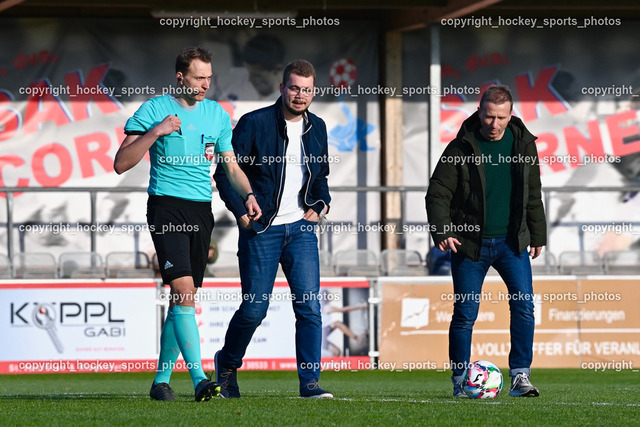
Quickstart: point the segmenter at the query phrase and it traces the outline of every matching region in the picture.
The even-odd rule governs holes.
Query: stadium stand
[[[598,252],[594,251],[565,251],[560,254],[559,261],[559,270],[560,274],[579,275],[603,274],[605,273],[603,261]]]
[[[329,251],[325,250],[319,250],[320,274],[321,277],[331,277],[335,276],[335,269],[332,255]]]
[[[152,267],[148,256],[144,252],[136,251],[119,251],[108,253],[105,258],[106,268],[106,278],[151,278],[155,277],[155,273]]]
[[[31,253],[27,252],[24,252],[13,255],[12,263],[14,270],[14,277],[17,279],[53,279],[58,277],[58,265],[55,258],[52,254],[45,252],[35,252]]]
[[[531,260],[531,264],[532,270],[533,275],[551,275],[559,273],[558,265],[556,256],[552,253],[548,251],[544,251],[536,258]]]
[[[220,251],[217,259],[214,264],[210,264],[207,268],[210,274],[214,277],[224,277],[228,278],[232,277],[239,277],[238,259],[236,252],[232,251]]]
[[[356,250],[347,250],[335,252],[335,271],[337,276],[364,276],[368,277],[373,276],[378,276],[382,273],[377,256],[373,251],[364,249],[360,249]]]
[[[604,269],[607,274],[618,275],[635,275],[640,274],[640,250],[612,250],[604,253]]]
[[[387,276],[422,276],[427,275],[426,267],[423,265],[422,258],[419,252],[413,250],[401,249],[386,249],[381,252],[381,261],[382,273]]]
[[[103,260],[100,254],[93,252],[66,252],[61,254],[58,259],[59,272],[60,278],[105,278],[105,272]]]
[[[9,279],[13,278],[12,269],[10,260],[6,255],[0,254],[0,279]]]

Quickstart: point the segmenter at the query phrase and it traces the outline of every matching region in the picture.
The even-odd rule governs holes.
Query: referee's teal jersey
[[[150,161],[150,175],[148,195],[169,196],[196,201],[210,201],[212,196],[210,167],[215,153],[231,151],[232,128],[229,115],[217,102],[206,99],[190,107],[184,105],[171,95],[164,95],[146,100],[127,122],[124,129],[126,135],[144,134],[161,122],[168,115],[177,115],[181,121],[181,130],[159,138],[149,149]]]

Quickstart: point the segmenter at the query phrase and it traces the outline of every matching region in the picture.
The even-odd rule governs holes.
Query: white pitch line
[[[574,334],[597,333],[640,333],[640,329],[632,328],[586,328],[584,329],[570,328],[564,329],[535,329],[535,334],[556,334],[561,333]],[[401,331],[399,335],[445,335],[449,334],[449,330],[419,330],[415,331]],[[510,334],[509,329],[480,329],[472,331],[475,334]]]

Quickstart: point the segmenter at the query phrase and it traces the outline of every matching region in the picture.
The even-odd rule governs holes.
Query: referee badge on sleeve
[[[208,161],[212,161],[215,155],[215,140],[213,137],[209,137],[203,136],[203,140],[205,144],[205,148],[204,152],[205,156]]]

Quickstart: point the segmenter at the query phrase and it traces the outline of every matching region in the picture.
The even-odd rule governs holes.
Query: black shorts
[[[189,276],[193,278],[195,287],[201,287],[207,263],[211,235],[214,225],[214,220],[211,208],[211,202],[198,202],[166,196],[157,196],[149,195],[147,207],[147,220],[157,255],[159,266],[163,281],[166,285],[180,277]]]

